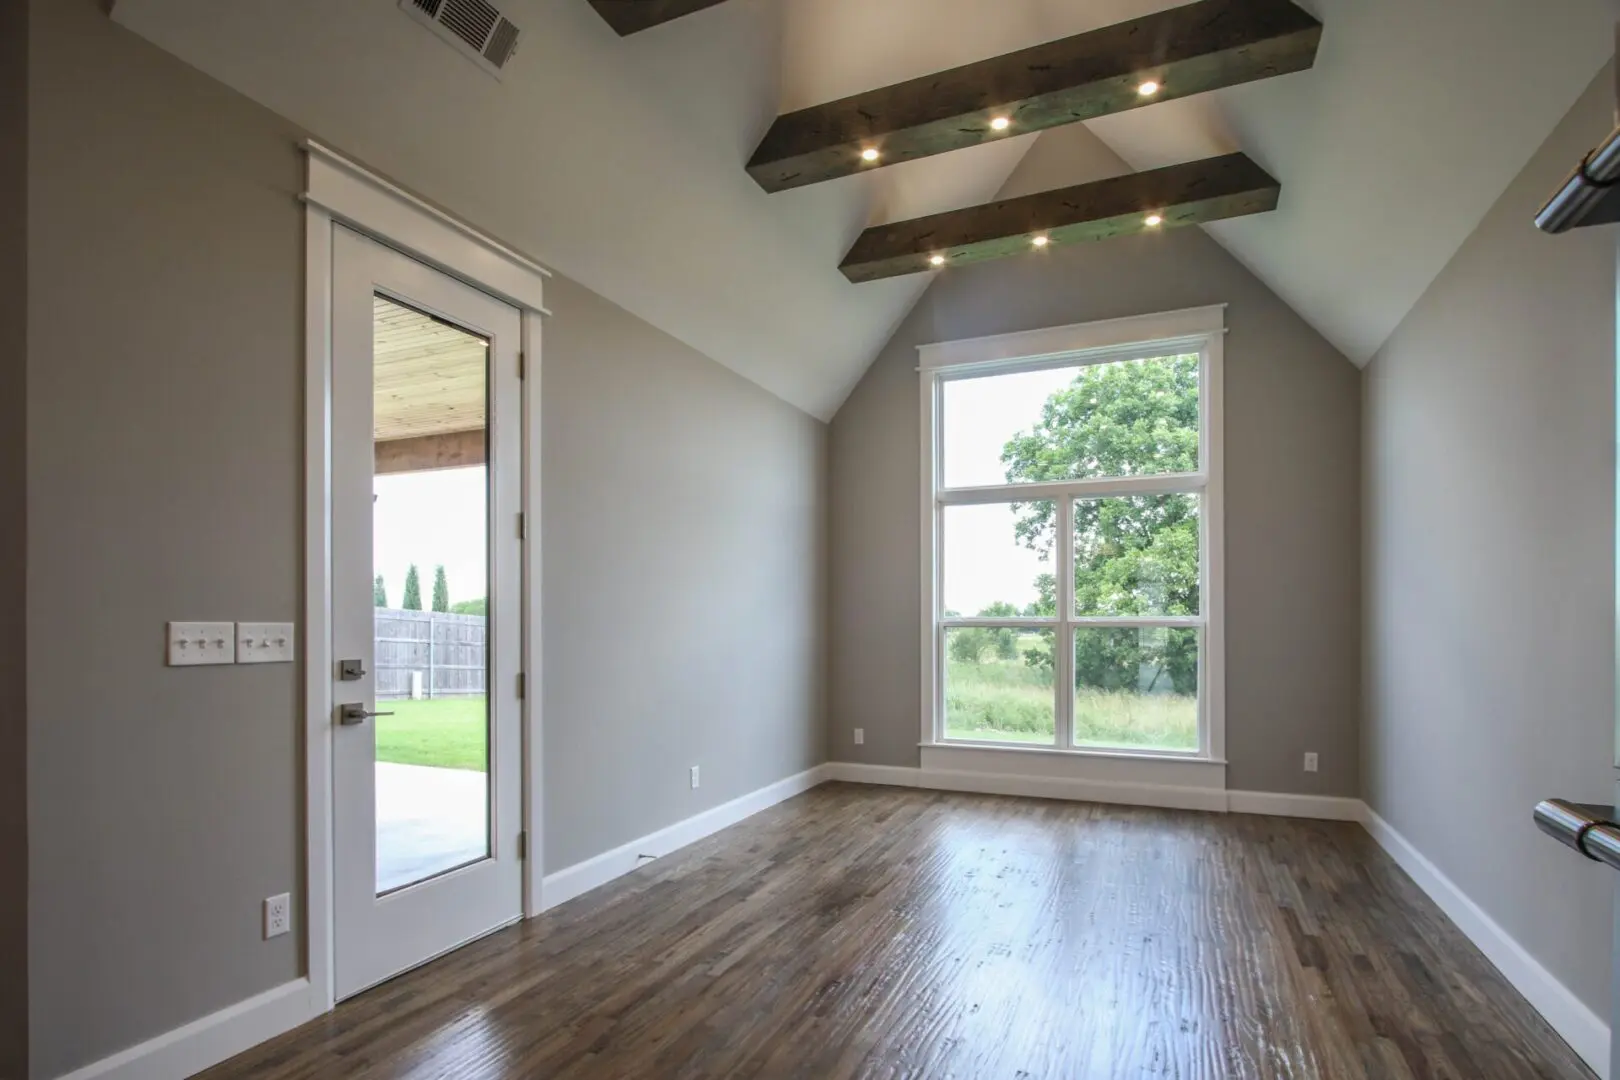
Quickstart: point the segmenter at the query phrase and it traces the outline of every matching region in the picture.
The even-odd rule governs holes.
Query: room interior
[[[1541,231],[1536,215],[1616,125],[1615,1],[1323,0],[369,0],[364,4],[13,0],[0,3],[0,371],[0,565],[19,598],[0,638],[11,752],[0,762],[0,1080],[469,1076],[1614,1076],[1614,873],[1537,830],[1541,800],[1605,807],[1615,801],[1616,248],[1612,225]],[[1191,380],[1189,415],[1143,444],[1182,464],[1016,471],[1011,439],[1054,428],[1129,371]],[[1190,579],[1151,541],[1120,608],[1083,591],[1089,506],[1185,514]],[[1048,379],[1030,407],[988,434],[990,479],[952,479],[958,397],[1024,374]],[[1180,731],[1165,743],[1098,735],[1100,702],[1127,700]],[[967,675],[1019,686],[1034,726],[993,705],[968,723]],[[477,733],[451,776],[420,733],[452,714]],[[1007,507],[1021,529],[959,556],[970,510]],[[366,931],[405,950],[358,959],[359,923],[437,888],[439,900]],[[468,929],[410,937],[454,909]]]

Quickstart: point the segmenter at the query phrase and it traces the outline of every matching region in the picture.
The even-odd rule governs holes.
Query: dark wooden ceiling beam
[[[627,36],[719,4],[724,0],[590,0],[591,4],[620,36]]]
[[[766,191],[775,192],[1164,101],[1310,68],[1317,54],[1323,24],[1289,0],[1202,0],[1193,4],[781,116],[772,125],[747,168]],[[1148,80],[1160,84],[1157,94],[1144,97],[1139,88]],[[1000,116],[1011,121],[1004,133],[992,129],[990,122]],[[874,162],[862,160],[868,150],[880,155]]]
[[[1038,251],[1033,239],[1045,236],[1048,248],[1261,213],[1277,208],[1281,185],[1243,153],[1234,154],[1100,181],[865,230],[840,267],[847,278],[858,283]],[[1161,218],[1157,225],[1148,223],[1150,214]]]

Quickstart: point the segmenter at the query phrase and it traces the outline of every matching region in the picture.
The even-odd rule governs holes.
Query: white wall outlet
[[[690,786],[693,790],[700,788],[700,767],[695,765],[690,768]]]
[[[1304,754],[1304,771],[1310,773],[1315,773],[1319,771],[1319,758],[1317,753],[1313,752],[1308,752]]]
[[[854,745],[864,745],[864,728],[856,728],[854,731]]]
[[[270,623],[244,622],[236,624],[236,663],[241,664],[293,662],[294,658],[294,626],[290,623]]]
[[[226,665],[235,663],[235,624],[228,622],[169,622],[167,627],[168,638],[167,661],[168,666]]]
[[[263,933],[265,941],[290,933],[291,927],[290,894],[283,893],[266,899],[263,904]]]

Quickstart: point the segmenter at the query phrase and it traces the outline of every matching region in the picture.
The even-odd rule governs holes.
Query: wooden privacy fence
[[[375,655],[376,697],[386,699],[484,696],[487,692],[487,622],[484,616],[376,608],[375,613]]]

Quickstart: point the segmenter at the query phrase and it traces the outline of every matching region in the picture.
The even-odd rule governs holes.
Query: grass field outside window
[[[1055,745],[1053,673],[1051,667],[1030,664],[1028,655],[1050,650],[1045,632],[1019,633],[1016,659],[997,658],[991,650],[973,662],[946,655],[946,737],[952,740]],[[1078,687],[1074,703],[1075,744],[1079,747],[1186,751],[1198,748],[1198,703],[1196,695],[1169,693],[1146,693]]]
[[[378,701],[378,710],[394,712],[393,716],[378,717],[376,723],[376,760],[380,762],[486,772],[488,767],[487,736],[487,703],[484,697]]]

